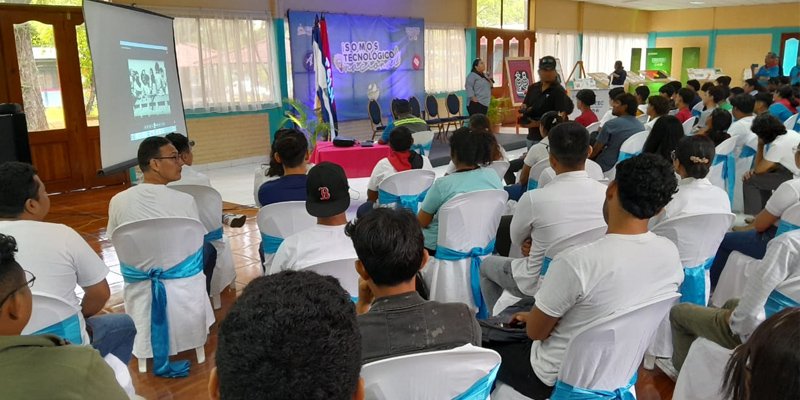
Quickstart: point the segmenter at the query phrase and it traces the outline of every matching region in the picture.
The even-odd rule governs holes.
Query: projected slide
[[[163,61],[147,60],[128,60],[129,74],[131,90],[131,94],[133,97],[133,113],[135,117],[146,117],[169,114],[170,112],[169,97],[169,91]]]

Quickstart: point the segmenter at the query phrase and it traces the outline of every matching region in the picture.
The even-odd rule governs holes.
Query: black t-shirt
[[[523,115],[528,118],[535,121],[539,121],[542,115],[549,111],[570,112],[573,107],[570,100],[563,87],[559,85],[552,85],[546,90],[542,92],[542,82],[538,82],[530,86],[523,102],[527,109]],[[541,140],[540,132],[538,128],[529,128],[527,139],[535,141]]]

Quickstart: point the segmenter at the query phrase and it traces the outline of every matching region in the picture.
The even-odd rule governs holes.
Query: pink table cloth
[[[335,163],[341,166],[344,170],[348,178],[354,178],[369,177],[376,164],[382,159],[386,157],[390,154],[390,147],[387,145],[381,145],[376,143],[371,147],[362,147],[358,145],[351,147],[336,147],[330,142],[318,142],[312,154],[310,161],[315,164],[327,161]]]

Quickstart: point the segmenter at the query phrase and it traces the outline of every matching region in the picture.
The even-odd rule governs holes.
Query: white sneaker
[[[673,381],[677,381],[678,372],[673,365],[671,359],[665,358],[656,358],[655,364],[659,369]]]

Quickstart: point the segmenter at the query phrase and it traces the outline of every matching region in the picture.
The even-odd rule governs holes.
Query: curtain
[[[631,48],[639,48],[646,49],[648,46],[647,34],[627,34],[603,32],[585,32],[583,36],[583,47],[582,58],[587,73],[594,72],[600,72],[611,73],[614,69],[614,63],[618,60],[622,61],[625,69],[630,68]]]
[[[178,17],[174,19],[176,50],[184,108],[188,111],[221,113],[260,110],[280,104],[280,89],[278,79],[273,22],[267,17],[219,15],[207,16]]]
[[[454,91],[464,90],[467,69],[466,54],[466,40],[464,28],[451,28],[426,25],[425,30],[425,55],[424,68],[426,93],[456,92]]]
[[[534,70],[538,69],[538,60],[543,57],[549,55],[558,58],[561,63],[565,80],[579,58],[579,37],[577,32],[563,32],[543,30],[536,32],[536,41],[534,51],[534,61],[533,59]]]

